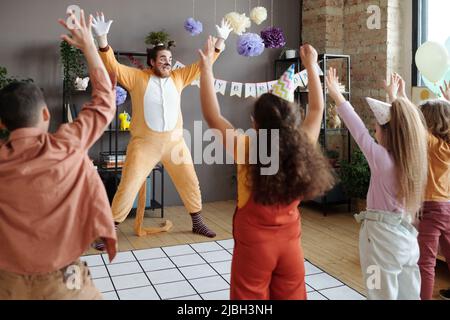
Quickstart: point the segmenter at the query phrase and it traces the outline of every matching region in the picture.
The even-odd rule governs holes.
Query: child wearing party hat
[[[222,133],[224,146],[232,154],[237,164],[238,186],[237,206],[233,220],[233,234],[235,242],[232,264],[230,296],[232,300],[255,300],[270,299],[297,300],[306,299],[304,257],[300,242],[301,230],[299,207],[300,201],[311,199],[323,194],[332,187],[334,180],[328,162],[316,146],[321,126],[324,104],[319,76],[316,68],[317,60],[317,52],[309,45],[302,46],[300,50],[303,63],[309,74],[309,110],[302,124],[297,107],[293,104],[295,87],[294,83],[295,67],[291,66],[275,86],[272,92],[262,95],[255,103],[252,114],[254,129],[259,134],[256,138],[238,133],[230,123],[222,116],[214,88],[214,79],[212,65],[213,55],[212,42],[201,53],[201,95],[202,111],[205,119],[210,127],[218,130]],[[268,173],[263,170],[270,166],[258,156],[251,160],[255,145],[258,150],[268,147],[276,150],[270,157],[278,156],[278,170]],[[270,147],[261,137],[261,132],[268,132]]]
[[[400,98],[388,104],[372,99],[366,99],[376,119],[375,130],[375,141],[362,121],[349,102],[344,98],[339,89],[339,81],[335,70],[331,67],[325,80],[330,95],[338,107],[338,113],[346,125],[368,162],[371,172],[371,178],[367,198],[367,210],[354,217],[361,223],[359,246],[361,267],[367,289],[368,299],[395,300],[420,300],[420,274],[418,265],[419,249],[417,238],[417,231],[412,224],[421,205],[427,177],[427,133],[420,113],[408,99]]]

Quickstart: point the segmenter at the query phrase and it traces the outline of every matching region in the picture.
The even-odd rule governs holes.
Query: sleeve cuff
[[[101,52],[105,52],[104,53],[109,51],[110,47],[109,45],[104,48],[99,48],[100,53]]]

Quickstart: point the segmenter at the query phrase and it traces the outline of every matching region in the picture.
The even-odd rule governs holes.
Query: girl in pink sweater
[[[421,205],[427,176],[427,134],[420,111],[405,98],[396,99],[391,105],[374,100],[368,100],[376,118],[375,139],[370,135],[368,130],[349,102],[340,94],[338,77],[335,69],[331,68],[326,79],[329,94],[338,107],[338,113],[367,159],[371,172],[371,179],[367,197],[367,210],[354,217],[361,223],[360,240],[360,260],[369,299],[393,300],[420,299],[420,274],[418,266],[419,252],[416,229],[412,224]]]

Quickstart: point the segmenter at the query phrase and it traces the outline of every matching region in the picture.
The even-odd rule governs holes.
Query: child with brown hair
[[[361,119],[350,104],[340,92],[336,69],[330,68],[325,81],[330,95],[338,107],[338,112],[361,150],[367,159],[371,170],[371,179],[367,199],[367,210],[355,216],[358,222],[362,222],[359,242],[360,260],[369,299],[394,300],[420,300],[420,274],[418,266],[419,252],[417,237],[417,231],[412,224],[421,206],[427,175],[427,147],[426,142],[427,134],[420,111],[408,100],[404,98],[395,99],[390,105],[368,98],[369,104],[376,118],[375,131],[375,142]]]
[[[300,201],[311,199],[323,194],[332,187],[334,180],[328,162],[316,146],[320,131],[324,107],[323,97],[318,72],[315,67],[317,63],[317,52],[309,45],[302,46],[300,50],[302,61],[308,72],[309,80],[309,105],[308,112],[302,124],[297,107],[293,103],[293,92],[295,88],[293,84],[294,65],[288,70],[274,87],[272,93],[262,95],[256,102],[253,108],[252,116],[257,138],[253,139],[248,135],[241,134],[222,116],[214,87],[214,79],[212,66],[213,56],[213,47],[211,39],[205,49],[200,51],[201,61],[201,99],[203,115],[210,128],[218,129],[223,137],[222,142],[229,153],[234,155],[238,173],[238,193],[237,206],[233,220],[233,234],[235,242],[232,263],[230,296],[232,300],[250,299],[295,300],[306,299],[304,257],[300,242],[301,233],[300,214],[298,208]],[[257,155],[255,161],[251,160],[253,151],[265,148],[276,151],[271,154],[272,160],[278,156],[279,164],[274,172],[264,172],[270,166]],[[259,134],[265,132],[269,137],[267,146]]]
[[[5,126],[11,133],[8,140],[0,144],[0,300],[83,299],[102,299],[101,295],[92,280],[87,266],[78,259],[87,249],[92,241],[98,237],[104,240],[110,261],[116,256],[117,240],[107,195],[101,180],[88,156],[88,150],[103,133],[115,115],[115,92],[113,84],[97,52],[91,33],[92,16],[86,23],[83,10],[79,21],[72,15],[78,29],[70,30],[71,36],[64,35],[63,40],[82,50],[86,58],[92,82],[92,100],[84,105],[79,115],[73,123],[61,125],[55,133],[49,133],[50,113],[41,90],[35,84],[19,83],[11,84],[0,91],[0,127]],[[67,28],[65,22],[60,20],[61,24]]]
[[[423,114],[428,128],[428,156],[429,160],[428,175],[428,180],[419,228],[419,236],[420,256],[419,263],[422,279],[422,283],[421,296],[422,300],[432,300],[435,274],[436,259],[439,247],[450,269],[450,102],[443,100],[429,100],[420,105]],[[447,83],[445,83],[445,89],[441,88],[446,99],[450,100],[450,89]],[[447,290],[441,290],[440,294],[443,299],[450,300],[450,289]],[[404,95],[404,91],[400,90],[401,94]],[[403,79],[399,82],[403,85]]]

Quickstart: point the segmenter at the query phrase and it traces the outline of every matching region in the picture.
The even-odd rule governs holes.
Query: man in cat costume
[[[172,70],[172,55],[169,49],[162,44],[157,46],[149,53],[148,62],[150,68],[142,70],[122,65],[117,62],[113,51],[108,44],[107,37],[112,21],[106,21],[102,13],[94,19],[93,30],[97,37],[101,57],[108,71],[117,74],[118,82],[131,94],[133,115],[130,129],[131,133],[131,139],[127,149],[126,161],[122,173],[122,178],[112,204],[113,219],[118,224],[125,220],[131,209],[136,196],[139,192],[138,212],[135,223],[135,233],[140,236],[167,231],[172,227],[170,222],[159,228],[142,228],[143,217],[145,202],[145,182],[147,177],[156,165],[161,162],[169,174],[187,210],[191,215],[193,226],[192,231],[197,234],[212,238],[217,235],[205,225],[201,216],[202,204],[198,178],[195,172],[191,154],[182,136],[183,122],[180,106],[180,96],[183,89],[194,81],[201,74],[198,62],[177,70]],[[215,45],[217,59],[231,30],[230,25],[223,21],[221,26],[217,26],[218,39]]]

